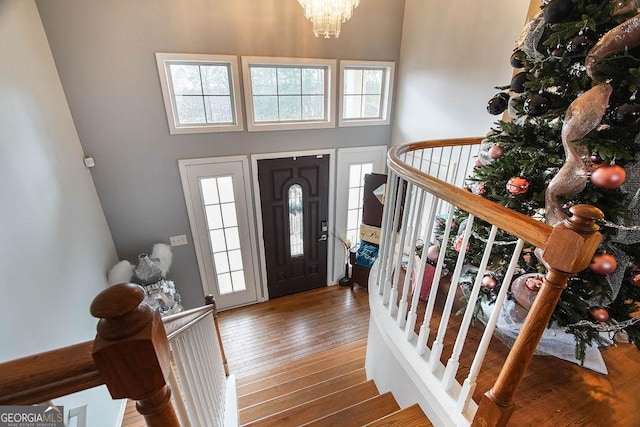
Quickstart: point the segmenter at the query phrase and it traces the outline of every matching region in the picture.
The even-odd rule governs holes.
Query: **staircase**
[[[353,426],[432,426],[418,405],[401,409],[390,393],[380,394],[373,381],[367,381],[364,368],[365,360],[366,342],[362,340],[355,343],[349,344],[262,372],[238,379],[237,388],[240,426],[312,426],[316,427]]]

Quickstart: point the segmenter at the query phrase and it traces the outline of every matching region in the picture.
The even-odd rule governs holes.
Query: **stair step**
[[[259,419],[249,424],[244,424],[241,413],[240,425],[254,427],[288,427],[298,426],[320,418],[329,413],[333,413],[378,395],[378,391],[373,381],[367,381],[318,398],[261,419]]]
[[[400,408],[392,394],[387,392],[351,406],[304,425],[304,427],[324,427],[347,426],[361,426],[398,411]]]
[[[391,426],[414,427],[424,427],[433,426],[422,410],[419,405],[415,404],[375,421],[365,425],[365,427],[387,427]]]
[[[265,374],[263,378],[254,381],[237,387],[238,396],[242,396],[280,384],[288,381],[307,376],[315,372],[337,367],[356,360],[364,360],[365,356],[366,348],[364,347],[341,353],[334,354],[333,357],[321,360],[309,362],[300,366],[290,366],[290,369],[283,372],[270,375]],[[363,362],[361,367],[365,366]]]
[[[279,396],[245,408],[241,407],[239,414],[240,424],[245,424],[257,420],[302,404],[329,394],[335,391],[350,387],[366,381],[366,374],[364,368],[362,368],[334,378]],[[306,420],[309,421],[321,417],[319,416]],[[328,412],[326,410],[322,415],[333,412],[333,410]],[[343,406],[335,410],[345,408]]]
[[[269,369],[237,379],[237,385],[239,390],[249,384],[257,382],[276,375],[286,375],[297,369],[316,363],[322,363],[326,366],[336,366],[344,361],[344,357],[349,355],[353,352],[359,356],[356,357],[365,356],[367,343],[366,339],[361,339],[330,350],[325,351],[305,358],[287,362]]]
[[[331,368],[315,371],[319,366],[314,366],[307,375],[299,377],[291,376],[289,381],[267,385],[264,389],[258,390],[252,393],[241,395],[240,389],[238,392],[238,407],[244,408],[272,399],[278,396],[282,395],[320,383],[327,380],[364,368],[364,356],[357,359]],[[284,380],[279,375],[278,380]]]

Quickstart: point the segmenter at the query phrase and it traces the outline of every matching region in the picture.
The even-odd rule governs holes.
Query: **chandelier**
[[[323,35],[325,39],[331,36],[339,37],[342,23],[347,21],[351,18],[354,8],[358,6],[361,0],[298,0],[304,9],[306,18],[312,22],[313,26],[313,31],[316,37]]]

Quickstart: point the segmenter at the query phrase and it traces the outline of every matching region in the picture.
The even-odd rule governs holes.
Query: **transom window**
[[[395,64],[391,62],[357,61],[341,61],[341,89],[340,126],[357,126],[381,124],[389,124],[389,107],[391,100],[393,76]]]
[[[279,58],[243,57],[243,73],[247,111],[248,131],[322,128],[335,126],[333,115],[333,94],[335,87],[333,72],[336,61],[326,60]]]
[[[170,130],[171,134],[184,133],[234,131],[243,129],[242,117],[236,104],[236,93],[239,93],[238,84],[237,58],[232,56],[175,54],[157,53],[156,57]]]

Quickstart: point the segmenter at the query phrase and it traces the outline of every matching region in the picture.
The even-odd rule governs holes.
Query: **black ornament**
[[[549,110],[549,99],[544,96],[539,94],[535,94],[528,98],[525,102],[523,108],[525,112],[530,116],[539,116],[543,114]]]
[[[495,115],[501,114],[506,110],[508,106],[509,97],[508,93],[500,92],[493,97],[489,100],[487,106],[487,110],[490,114]]]
[[[611,116],[611,120],[612,124],[623,126],[629,126],[634,124],[640,117],[640,104],[632,103],[626,103],[616,107],[613,111]]]
[[[518,93],[522,93],[525,91],[524,84],[527,80],[527,73],[523,71],[514,75],[511,81],[510,85],[510,89],[514,92]]]
[[[523,64],[522,60],[523,52],[518,50],[517,50],[512,53],[512,54],[510,58],[510,65],[515,68],[522,68],[524,64]]]
[[[561,45],[557,45],[555,48],[550,51],[550,53],[553,57],[557,57],[559,58],[563,56],[566,50],[565,46]]]
[[[551,0],[544,9],[543,15],[546,23],[557,23],[562,21],[569,16],[573,8],[572,0]]]
[[[567,43],[566,50],[570,53],[582,53],[586,51],[592,44],[591,40],[587,36],[583,35],[578,35],[572,39]]]

